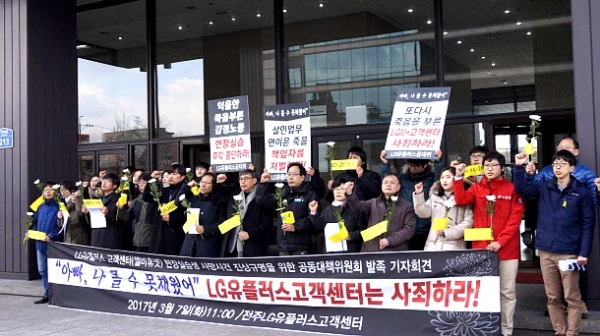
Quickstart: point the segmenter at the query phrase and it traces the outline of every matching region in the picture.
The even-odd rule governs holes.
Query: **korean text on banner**
[[[208,101],[209,124],[211,153],[211,165],[216,173],[231,172],[240,171],[248,169],[251,159],[250,124],[249,118],[248,97],[246,96],[233,97],[213,100]]]
[[[450,94],[450,87],[439,87],[437,88],[402,88],[398,90],[385,146],[386,158],[391,159],[403,158],[436,159],[436,151],[440,148],[446,116]]]
[[[497,254],[482,250],[393,252],[385,253],[332,253],[321,255],[256,257],[246,262],[231,258],[193,258],[140,253],[58,243],[48,243],[48,278],[51,292],[50,305],[84,310],[162,318],[167,318],[246,326],[282,329],[340,335],[413,335],[417,329],[420,335],[441,335],[436,326],[460,327],[466,335],[500,334],[500,296],[489,294],[499,292],[500,283]],[[477,321],[468,324],[463,321]]]
[[[294,162],[300,163],[305,167],[311,166],[311,128],[309,108],[309,103],[296,103],[294,104],[288,104],[269,106],[264,107],[265,152],[265,167],[271,175],[271,181],[286,181],[287,165]]]

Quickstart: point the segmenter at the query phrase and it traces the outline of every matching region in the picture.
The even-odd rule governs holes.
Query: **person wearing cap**
[[[399,196],[413,204],[413,196],[416,184],[423,183],[423,193],[426,201],[429,197],[432,185],[439,179],[439,172],[444,168],[444,164],[441,160],[442,154],[442,150],[436,150],[436,161],[433,163],[426,159],[408,159],[406,164],[397,175],[400,181],[401,187]],[[423,250],[427,241],[431,225],[431,218],[423,218],[417,217],[417,221],[416,230],[414,236],[409,240],[408,245],[409,250]],[[380,156],[382,163],[380,167],[381,175],[384,176],[391,171],[390,163],[385,157],[387,151],[383,150]]]

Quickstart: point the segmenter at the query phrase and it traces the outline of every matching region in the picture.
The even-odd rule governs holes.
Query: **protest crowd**
[[[470,163],[454,160],[449,165],[442,162],[442,152],[437,150],[435,160],[410,159],[395,172],[385,152],[381,153],[381,172],[368,170],[366,152],[360,147],[349,148],[346,158],[356,160],[356,168],[341,172],[326,182],[315,168],[292,162],[287,167],[286,183],[271,183],[271,174],[266,170],[257,173],[252,167],[236,173],[215,174],[209,163],[201,162],[189,168],[175,162],[169,170],[149,172],[128,166],[120,176],[102,171],[88,181],[35,182],[44,194],[34,214],[30,214],[29,228],[44,234],[36,242],[38,266],[47,293],[46,243],[52,241],[150,253],[196,257],[242,257],[303,255],[307,254],[421,250],[486,249],[499,255],[502,334],[511,335],[516,302],[515,287],[519,257],[519,228],[525,210],[522,197],[538,197],[538,216],[536,242],[548,300],[548,312],[557,335],[577,335],[582,317],[589,317],[586,306],[587,278],[583,269],[591,250],[595,220],[595,208],[600,182],[593,171],[577,163],[578,142],[571,138],[562,138],[550,165],[538,171],[525,153],[516,155],[511,183],[505,175],[506,158],[499,152],[477,145],[469,153]],[[573,260],[574,264],[565,269],[560,260]],[[45,295],[38,303],[48,302]]]

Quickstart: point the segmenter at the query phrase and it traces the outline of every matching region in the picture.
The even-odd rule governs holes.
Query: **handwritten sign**
[[[464,173],[464,177],[468,177],[481,175],[485,173],[484,172],[483,165],[479,164],[475,165],[471,165],[467,166]]]
[[[288,224],[290,225],[295,223],[294,213],[291,211],[287,211],[282,213],[281,212],[282,223],[284,224]]]
[[[311,166],[311,126],[309,108],[308,103],[295,103],[293,104],[284,104],[264,107],[265,152],[265,167],[271,175],[271,181],[275,182],[282,181],[286,181],[287,165],[294,162],[300,163],[305,167]]]
[[[43,205],[44,199],[44,197],[43,196],[39,196],[35,201],[30,204],[30,208],[34,211],[38,211],[37,210],[42,203]]]
[[[168,203],[161,206],[160,205],[160,210],[161,214],[168,214],[172,212],[177,209],[177,205],[176,205],[174,200]]]
[[[528,143],[528,144],[524,146],[524,150],[527,155],[532,155],[534,153],[534,149],[533,142],[532,143]]]
[[[444,218],[433,218],[432,229],[435,230],[444,230],[447,226],[448,218],[446,217]]]
[[[402,88],[398,90],[385,146],[386,158],[391,159],[403,158],[436,159],[436,150],[440,148],[444,128],[450,93],[450,87],[439,87],[437,88]]]
[[[358,164],[358,160],[356,159],[347,159],[343,160],[332,160],[331,163],[331,170],[333,171],[354,170],[357,168]]]

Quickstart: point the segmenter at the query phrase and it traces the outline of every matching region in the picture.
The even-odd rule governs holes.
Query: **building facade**
[[[599,23],[591,19],[600,13],[600,4],[593,0],[517,0],[476,2],[465,0],[320,0],[203,1],[197,0],[0,0],[2,74],[3,112],[0,127],[15,129],[15,147],[0,150],[0,178],[5,189],[0,195],[1,238],[0,278],[36,278],[35,257],[30,245],[22,245],[26,208],[38,193],[32,180],[88,179],[102,169],[118,172],[128,165],[161,170],[178,161],[190,166],[199,161],[210,161],[206,100],[248,94],[251,118],[253,163],[261,170],[264,164],[263,105],[309,101],[311,108],[313,166],[326,173],[325,142],[334,141],[340,157],[352,146],[361,146],[367,151],[369,168],[377,172],[397,89],[404,87],[452,87],[443,147],[445,160],[466,157],[471,146],[482,144],[506,154],[509,162],[525,143],[529,113],[542,115],[542,134],[535,157],[542,166],[549,163],[559,138],[567,135],[579,138],[581,145],[580,161],[597,171],[600,150],[596,145],[596,111],[600,111],[600,69]],[[366,106],[366,123],[357,124],[346,112],[353,106]],[[535,267],[535,252],[524,246],[522,267]],[[600,300],[599,276],[590,276],[591,299]],[[590,270],[600,275],[600,258],[596,240]],[[531,219],[523,230],[532,230]]]

